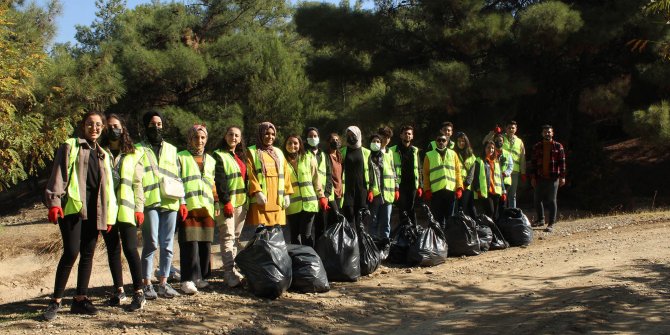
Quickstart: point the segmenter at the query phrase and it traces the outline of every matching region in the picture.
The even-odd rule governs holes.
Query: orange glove
[[[483,196],[481,192],[482,191],[477,191],[478,198],[481,199],[483,198]]]
[[[502,194],[501,199],[504,203],[507,199],[507,198],[506,194]]]
[[[64,216],[62,208],[57,206],[56,206],[49,208],[48,217],[48,221],[54,224],[57,224],[57,221],[58,217],[63,218],[64,218]]]
[[[395,190],[394,195],[394,201],[398,201],[398,200],[400,196],[400,194],[398,190]]]
[[[432,192],[429,190],[428,190],[423,193],[423,197],[425,201],[431,201],[432,197]]]
[[[143,224],[144,220],[144,213],[142,212],[135,212],[135,220],[138,226],[141,226]]]
[[[179,213],[183,220],[185,220],[187,218],[188,212],[187,208],[185,204],[181,204],[179,209]]]
[[[112,225],[107,225],[106,233],[110,233],[112,229]]]
[[[322,210],[326,211],[326,212],[330,210],[330,206],[328,204],[328,200],[324,197],[323,197],[319,199],[319,205]]]
[[[522,183],[526,183],[527,179],[527,178],[526,174],[521,174],[521,179]]]
[[[423,195],[423,190],[420,186],[418,189],[417,187],[417,197],[421,198]]]
[[[461,199],[462,197],[463,190],[462,188],[458,188],[455,192],[456,197],[457,199]]]
[[[231,202],[227,202],[224,206],[224,217],[228,218],[232,218],[233,216],[234,210],[233,206]]]
[[[372,191],[368,191],[367,200],[370,204],[373,200],[373,193]]]

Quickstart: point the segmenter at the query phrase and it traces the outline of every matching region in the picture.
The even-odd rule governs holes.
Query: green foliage
[[[544,49],[552,49],[562,46],[570,36],[580,30],[584,24],[579,11],[571,9],[569,5],[559,1],[547,1],[529,7],[520,13],[517,23],[516,32],[520,44],[530,47],[540,52]]]
[[[606,84],[584,89],[581,93],[578,107],[581,112],[594,116],[604,117],[611,116],[616,116],[625,110],[626,106],[624,99],[628,94],[630,90],[631,80],[630,76],[625,76],[617,78]]]
[[[667,144],[670,139],[670,102],[664,100],[659,103],[653,104],[644,110],[638,110],[633,113],[633,119],[635,126],[635,131],[641,136],[648,139],[662,143]]]

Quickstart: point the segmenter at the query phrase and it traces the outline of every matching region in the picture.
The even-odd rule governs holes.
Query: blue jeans
[[[379,239],[385,238],[389,238],[391,229],[390,222],[391,217],[392,205],[388,203],[382,203],[382,200],[380,196],[374,198],[372,203],[370,207],[371,217],[369,230],[371,235]]]
[[[511,175],[512,184],[511,185],[507,190],[507,194],[508,208],[517,208],[517,196],[516,198],[518,186],[519,185],[520,173],[518,172],[513,172]]]
[[[166,277],[169,275],[173,256],[173,246],[177,215],[177,212],[168,210],[152,208],[150,209],[145,209],[145,221],[142,227],[143,244],[142,255],[141,257],[143,274],[145,279],[150,279],[153,271],[154,254],[160,245],[159,269],[157,277]]]

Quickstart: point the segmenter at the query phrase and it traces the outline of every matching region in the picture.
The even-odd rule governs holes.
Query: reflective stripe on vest
[[[84,171],[78,171],[77,164],[79,157],[79,138],[71,138],[66,141],[70,148],[68,159],[68,185],[66,189],[68,199],[64,211],[64,215],[80,214],[83,204],[80,194],[79,178],[78,177],[79,173],[87,173]],[[118,208],[114,191],[110,155],[105,152],[105,156],[103,163],[105,171],[106,179],[100,182],[105,184],[105,188],[106,192],[105,197],[107,213],[106,212],[107,225],[115,225]]]
[[[476,157],[473,155],[469,156],[464,162],[462,158],[458,153],[457,156],[459,159],[460,164],[461,162],[461,177],[465,183],[466,177],[467,179],[468,172],[473,165],[474,165],[476,161]],[[469,185],[465,188],[469,190],[471,189],[471,185]]]
[[[319,180],[321,184],[321,189],[325,191],[326,177],[326,159],[328,159],[325,154],[325,153],[321,151],[317,154],[321,157],[320,162],[319,162],[317,158],[317,171],[319,175]],[[313,156],[315,160],[317,156],[312,152],[308,150],[305,154]]]
[[[290,197],[290,202],[289,206],[286,210],[287,215],[298,213],[302,211],[309,212],[318,212],[318,199],[312,182],[313,178],[311,171],[311,161],[316,159],[311,155],[302,155],[297,162],[297,170],[289,163],[289,168],[291,172],[291,180],[294,192]]]
[[[178,155],[181,165],[181,177],[184,186],[186,206],[189,211],[202,208],[206,208],[211,218],[215,218],[213,191],[215,162],[212,156],[205,154],[203,157],[203,172],[201,173],[197,163],[192,155],[187,149],[178,153]]]
[[[502,153],[499,158],[500,160],[500,164],[502,171],[507,171],[509,167],[508,164],[510,155],[503,150]],[[511,175],[510,176],[504,177],[503,182],[507,185],[511,185],[512,182]]]
[[[513,172],[520,172],[520,164],[521,156],[522,140],[518,137],[514,140],[513,144],[508,138],[506,134],[503,138],[503,148],[502,146],[503,152],[507,153],[512,157],[513,163]]]
[[[385,202],[390,204],[394,202],[395,191],[396,187],[396,179],[393,173],[394,169],[394,164],[393,153],[390,151],[382,154],[382,168],[380,172],[381,173],[384,187],[383,188],[383,198]],[[372,188],[373,195],[376,196],[380,194],[379,186],[375,184]]]
[[[279,159],[278,166],[279,167],[278,174],[278,205],[283,208],[284,200],[285,185],[284,170],[284,163],[285,159],[283,154],[281,150],[277,147],[273,147],[274,151]],[[252,171],[254,172],[260,185],[263,193],[268,197],[267,189],[267,185],[265,177],[262,170],[260,152],[256,149],[256,145],[248,147],[249,153],[253,158],[256,171]],[[255,197],[249,197],[250,203],[256,203]]]
[[[230,196],[230,202],[234,208],[244,205],[247,199],[245,184],[239,165],[233,156],[229,151],[218,150],[213,153],[219,156],[223,164],[223,170],[226,175],[227,188]]]
[[[369,149],[361,147],[362,154],[364,163],[365,183],[366,190],[364,191],[370,190],[369,169],[369,158],[371,153]],[[343,165],[342,172],[342,194],[346,193],[345,192],[345,186],[346,184],[345,179],[346,175],[344,167]],[[348,147],[346,146],[340,149],[342,157],[342,161],[344,165],[344,163]],[[344,199],[344,196],[341,198]]]
[[[489,182],[486,175],[487,171],[490,173],[490,167],[485,163],[483,159],[477,157],[477,164],[479,164],[480,169],[478,179],[479,177],[480,193],[482,194],[482,198],[488,198],[488,188]],[[500,165],[497,161],[494,167],[494,181],[495,183],[494,190],[498,195],[502,195],[502,173]],[[479,200],[479,196],[475,191],[474,198]]]
[[[130,154],[123,154],[119,161],[120,169],[119,174],[121,178],[116,190],[116,195],[119,208],[117,217],[117,221],[128,223],[135,225],[135,219],[134,215],[135,209],[135,196],[132,183],[135,175],[135,168],[138,161],[143,157],[143,150],[140,148],[136,148],[135,152]]]
[[[455,162],[454,164],[456,153],[448,148],[445,152],[444,160],[437,150],[435,150],[425,153],[429,160],[430,182],[430,188],[433,193],[444,189],[454,191],[456,184]]]
[[[399,183],[401,181],[402,173],[401,168],[402,164],[402,160],[399,152],[397,146],[394,146],[388,149],[393,153],[393,157],[397,178]],[[419,189],[419,156],[418,149],[412,145],[413,155],[414,177],[414,189]]]
[[[136,144],[137,148],[143,149],[144,153],[142,160],[145,172],[142,180],[145,196],[145,207],[151,207],[158,204],[159,207],[174,211],[177,211],[179,207],[179,199],[162,198],[160,191],[160,181],[163,175],[166,175],[174,178],[178,178],[177,160],[178,160],[176,147],[166,142],[162,142],[158,161],[150,146],[140,143]],[[158,171],[156,176],[152,167],[151,162],[155,163]]]

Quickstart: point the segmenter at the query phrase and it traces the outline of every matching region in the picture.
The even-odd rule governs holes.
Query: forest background
[[[61,4],[55,0],[41,6],[27,1],[0,1],[0,199],[5,207],[16,207],[15,200],[39,195],[56,147],[72,134],[75,124],[87,110],[124,115],[135,140],[143,137],[137,125],[143,113],[151,108],[163,111],[167,119],[167,140],[184,149],[187,126],[202,121],[210,128],[209,149],[219,146],[226,126],[239,125],[244,129],[247,142],[253,145],[256,123],[270,119],[278,128],[278,145],[291,133],[301,134],[305,126],[318,126],[323,143],[330,132],[342,132],[349,125],[359,125],[365,138],[383,124],[397,130],[405,122],[416,126],[415,142],[421,149],[435,136],[441,123],[448,120],[469,136],[477,154],[481,149],[481,139],[494,125],[516,119],[528,151],[539,138],[541,124],[551,123],[568,153],[568,183],[560,197],[574,208],[600,212],[634,209],[640,200],[652,207],[670,203],[669,148],[670,132],[670,29],[670,0],[582,0],[578,1],[510,0],[408,0],[342,1],[339,5],[273,0],[197,0],[178,3],[156,1],[129,9],[124,0],[96,0],[97,18],[87,26],[77,26],[76,43],[52,44]]]

